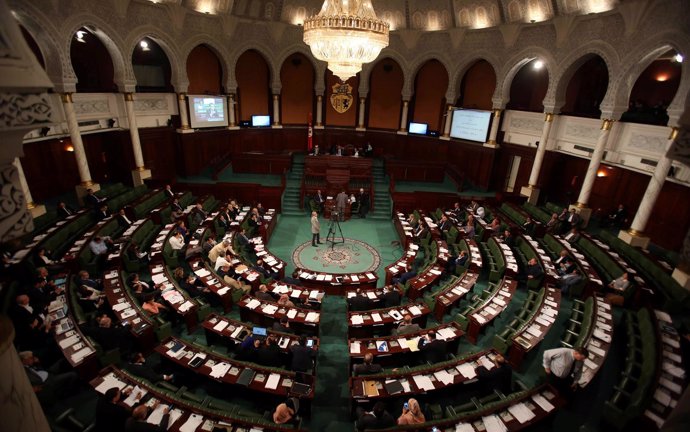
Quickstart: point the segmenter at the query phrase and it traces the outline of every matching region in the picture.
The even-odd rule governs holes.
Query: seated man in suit
[[[394,335],[401,335],[413,333],[421,331],[421,327],[417,324],[412,322],[412,315],[406,314],[403,318],[403,320],[393,332]]]
[[[128,419],[126,423],[125,432],[166,432],[169,419],[169,408],[165,407],[163,411],[163,416],[158,424],[147,423],[147,419],[150,415],[149,408],[145,405],[142,404],[133,409],[132,417]],[[151,408],[153,410],[161,403],[157,400]]]
[[[123,394],[127,394],[131,393],[131,389],[126,392],[121,391],[118,387],[112,387],[106,391],[104,395],[97,402],[95,413],[95,425],[94,430],[105,432],[119,432],[124,430],[126,421],[131,415],[131,409],[120,404]]]
[[[449,220],[447,216],[445,214],[443,215],[442,215],[438,225],[439,230],[441,231],[443,236],[445,236],[452,226],[452,224]]]
[[[270,270],[265,267],[263,260],[259,258],[256,262],[257,263],[250,268],[257,272],[265,279],[271,279],[275,280],[279,279],[279,274]]]
[[[108,211],[108,206],[104,204],[99,206],[98,205],[96,212],[95,211],[95,216],[97,221],[103,220],[111,216]]]
[[[415,264],[416,264],[415,262],[410,270],[403,273],[397,276],[392,278],[391,283],[394,285],[403,284],[403,285],[409,280],[417,276],[417,268]]]
[[[197,203],[191,212],[191,220],[193,225],[196,226],[200,225],[206,218],[207,217],[207,213],[203,208],[202,204],[201,203]]]
[[[128,228],[132,223],[126,215],[124,208],[120,209],[116,218],[117,218],[118,224],[121,228]]]
[[[273,330],[284,333],[293,334],[295,333],[293,329],[291,329],[289,324],[289,320],[287,316],[283,316],[280,320],[273,323],[272,328]]]
[[[627,213],[623,204],[619,204],[616,210],[615,210],[608,215],[605,225],[608,226],[621,228],[626,219]]]
[[[429,331],[425,336],[419,339],[418,348],[423,354],[425,361],[426,361],[432,364],[438,363],[447,359],[447,345],[445,341],[436,338],[436,331]]]
[[[583,280],[583,276],[576,267],[572,267],[574,268],[568,273],[563,275],[559,283],[561,290],[562,294],[568,294],[571,288],[579,283]]]
[[[216,240],[215,235],[211,234],[206,239],[202,245],[202,251],[204,255],[208,256],[211,251],[217,244]]]
[[[369,298],[362,293],[360,289],[357,289],[356,294],[352,297],[347,300],[349,309],[351,311],[365,311],[373,308],[373,305]]]
[[[21,351],[19,356],[35,393],[40,402],[45,406],[49,406],[57,402],[60,398],[72,393],[76,390],[78,376],[76,372],[72,371],[61,373],[59,370],[59,362],[47,369],[42,366],[39,360],[32,351]]]
[[[250,245],[249,239],[246,234],[245,229],[242,228],[235,236],[238,248],[238,253],[249,254],[250,252]]]
[[[613,280],[609,283],[608,287],[618,292],[624,292],[630,285],[630,277],[628,272],[624,272],[621,276]]]
[[[396,424],[395,419],[386,410],[385,404],[379,401],[374,406],[373,411],[369,412],[365,411],[362,407],[357,407],[356,411],[357,421],[357,431],[360,432],[373,429],[384,429],[392,427]]]
[[[527,266],[525,268],[525,274],[528,281],[541,278],[543,275],[543,270],[539,264],[536,258],[531,258],[528,262]]]
[[[268,287],[264,284],[259,285],[259,290],[255,293],[255,297],[260,300],[274,302],[275,298],[268,292]]]
[[[462,219],[463,219],[464,211],[461,207],[459,202],[455,202],[452,209],[449,210],[451,216],[457,223],[461,223]]]
[[[84,197],[84,203],[87,205],[95,208],[98,207],[101,202],[106,200],[106,198],[100,198],[96,196],[92,189],[87,189],[87,193]]]
[[[501,237],[501,238],[505,244],[511,248],[515,246],[515,241],[514,237],[510,231],[511,230],[506,229]]]
[[[401,299],[400,292],[393,286],[388,286],[383,288],[383,295],[380,297],[383,302],[383,307],[386,308],[390,307],[399,306]]]
[[[477,376],[479,380],[480,386],[479,386],[483,394],[490,394],[494,389],[499,391],[504,394],[510,394],[512,391],[512,368],[502,354],[497,354],[493,359],[494,367],[489,370],[484,365],[480,365],[476,370]]]
[[[535,233],[534,232],[535,226],[534,222],[530,216],[527,216],[524,223],[523,222],[522,226],[526,233],[531,234]]]
[[[297,372],[311,372],[313,369],[313,361],[316,356],[316,351],[312,348],[306,346],[306,339],[303,335],[299,340],[297,344],[293,344],[290,348],[291,357],[290,370]]]
[[[174,222],[184,216],[184,210],[180,204],[178,199],[174,198],[170,206],[171,212],[171,221]]]
[[[57,213],[60,218],[65,218],[72,215],[76,213],[73,209],[69,208],[64,202],[60,202],[57,207]]]
[[[447,271],[455,273],[466,264],[469,258],[467,253],[465,250],[461,250],[459,254],[456,258],[449,260],[446,266]]]
[[[317,210],[319,214],[323,213],[324,208],[325,204],[325,198],[322,194],[320,189],[319,188],[313,198],[313,199],[318,208]]]
[[[171,185],[168,184],[165,186],[164,193],[166,197],[166,198],[171,199],[175,197],[175,193],[171,190]]]
[[[368,375],[380,373],[384,370],[381,365],[373,363],[373,355],[370,353],[366,353],[364,357],[364,362],[361,364],[355,364],[353,367],[353,371],[354,375]]]

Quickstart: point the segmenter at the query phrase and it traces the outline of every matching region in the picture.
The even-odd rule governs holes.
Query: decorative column
[[[274,93],[273,98],[273,123],[272,128],[282,128],[282,125],[280,123],[280,106],[279,95]]]
[[[493,117],[490,131],[488,141],[484,145],[488,147],[497,147],[498,145],[496,141],[502,110],[500,109],[493,109]]]
[[[62,93],[61,97],[70,135],[71,142],[73,147],[81,182],[81,184],[76,186],[77,197],[82,205],[83,203],[81,198],[87,194],[87,189],[91,189],[93,192],[100,190],[100,185],[92,181],[87,159],[84,148],[82,139],[80,133],[73,102],[72,93]]]
[[[317,94],[316,109],[316,124],[314,125],[314,129],[322,129],[324,128],[323,121],[323,96],[319,94],[318,96]]]
[[[178,106],[181,125],[180,129],[177,130],[178,133],[191,133],[195,131],[190,127],[189,122],[188,115],[186,98],[187,94],[185,93],[178,93]]]
[[[133,94],[134,93],[129,92],[124,93],[125,109],[128,120],[129,128],[135,162],[135,168],[132,172],[132,177],[134,186],[138,186],[144,184],[144,180],[151,177],[151,171],[145,168],[138,129],[135,112]]]
[[[401,116],[400,128],[398,132],[396,133],[403,135],[407,135],[407,122],[409,105],[409,101],[405,100],[403,100],[403,104]]]
[[[527,187],[522,187],[521,191],[521,195],[528,197],[528,201],[532,204],[536,204],[539,196],[540,191],[537,187],[541,168],[547,147],[548,138],[555,116],[553,113],[545,113],[545,119],[538,147],[537,148]]]
[[[228,109],[228,116],[229,120],[228,127],[229,130],[235,130],[239,129],[236,120],[236,112],[235,108],[236,108],[235,94],[231,93],[227,95]]]
[[[33,218],[40,216],[46,213],[46,209],[44,205],[40,205],[33,202],[29,187],[27,182],[25,176],[21,162],[19,158],[15,158],[13,163],[17,170],[20,185],[25,197],[26,205],[27,210],[29,210]]]
[[[452,120],[453,109],[453,105],[451,104],[447,104],[447,110],[445,118],[444,129],[442,136],[440,138],[444,140],[450,140],[450,132]]]
[[[359,131],[364,131],[366,130],[364,122],[365,122],[366,97],[360,97],[359,100],[358,127],[357,125],[356,130]]]
[[[591,209],[587,207],[588,201],[591,194],[598,169],[600,165],[614,120],[610,119],[602,119],[602,124],[600,133],[586,173],[576,205],[571,205],[570,208],[576,208],[583,222],[583,226],[586,226],[592,213]]]
[[[673,160],[667,158],[666,153],[678,135],[678,128],[672,128],[671,132],[664,150],[664,154],[660,158],[652,175],[629,230],[621,230],[618,237],[632,246],[646,248],[651,239],[643,234],[657,199],[665,182],[667,176]]]

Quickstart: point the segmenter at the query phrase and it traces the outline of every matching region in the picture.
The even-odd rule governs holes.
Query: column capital
[[[272,97],[274,101],[278,100],[279,96],[279,94],[273,94]]]
[[[545,115],[545,122],[553,122],[554,119],[557,114],[555,113],[546,112]]]
[[[71,92],[67,92],[65,93],[61,93],[60,96],[62,102],[65,103],[73,103],[72,94]]]
[[[131,92],[125,92],[123,93],[124,97],[124,100],[128,102],[132,102],[134,101],[133,94],[135,93]]]
[[[680,129],[679,127],[671,127],[671,131],[668,140],[672,140],[671,141],[676,139],[679,133]]]
[[[575,205],[576,208],[582,209],[587,208],[587,204],[578,201]]]
[[[403,106],[407,106],[409,105],[409,101],[407,100],[403,100]]]
[[[493,109],[493,114],[494,118],[499,118],[502,114],[503,109],[497,108],[498,109]]]
[[[177,94],[179,102],[180,101],[184,101],[186,98],[187,94],[186,92],[182,92]]]
[[[609,131],[612,127],[615,120],[611,119],[602,119],[602,123],[601,130],[605,131]]]

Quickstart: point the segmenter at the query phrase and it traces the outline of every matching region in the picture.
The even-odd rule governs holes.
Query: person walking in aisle
[[[322,244],[320,240],[320,223],[318,219],[318,213],[315,211],[313,211],[311,217],[312,247],[318,247],[317,243]]]

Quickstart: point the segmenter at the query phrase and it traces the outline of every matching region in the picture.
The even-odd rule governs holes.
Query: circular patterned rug
[[[373,247],[362,241],[348,238],[344,238],[345,242],[336,244],[332,249],[330,243],[324,241],[319,247],[313,247],[310,242],[303,243],[295,249],[292,255],[292,259],[296,267],[300,267],[316,271],[335,273],[350,273],[376,271],[379,266],[381,261],[378,253]]]

